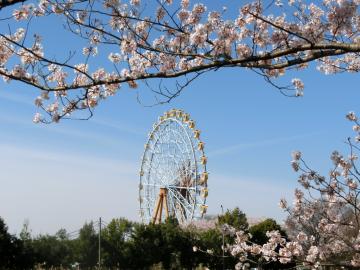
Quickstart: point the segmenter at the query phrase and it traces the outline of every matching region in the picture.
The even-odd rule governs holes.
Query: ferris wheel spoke
[[[173,197],[174,196],[169,196],[170,206],[171,204],[170,208],[171,206],[171,215],[175,216],[177,220],[181,220],[182,218],[182,217],[179,212],[180,211],[177,211],[176,207],[176,203]]]
[[[169,189],[169,190],[172,194],[183,207],[190,215],[192,214],[191,211],[192,207],[191,206],[182,195],[178,193],[174,190],[173,189]]]
[[[155,184],[145,184],[147,183],[143,184],[143,186],[156,187],[163,187],[163,185]]]
[[[186,217],[183,211],[178,211],[183,208],[183,206],[176,202],[175,198],[172,196],[170,196],[171,200],[172,208],[172,213],[176,218],[179,222],[183,221]]]
[[[181,186],[168,185],[167,187],[173,189],[177,189],[192,190],[196,190],[196,189],[195,187],[191,187]]]
[[[153,202],[156,201],[152,198],[143,198],[143,201],[146,202]]]

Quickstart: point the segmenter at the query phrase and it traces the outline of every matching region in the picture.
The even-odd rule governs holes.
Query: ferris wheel
[[[189,115],[181,110],[173,109],[164,113],[153,126],[152,130],[149,134],[142,159],[140,173],[139,195],[140,207],[140,215],[143,221],[147,223],[160,223],[169,217],[173,217],[177,219],[179,223],[187,223],[194,219],[199,219],[205,214],[207,209],[206,200],[208,193],[207,183],[208,175],[206,168],[207,158],[204,153],[204,144],[200,139],[200,131],[195,128],[195,122],[191,120]]]

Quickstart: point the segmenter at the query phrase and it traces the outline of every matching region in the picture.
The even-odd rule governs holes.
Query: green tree
[[[29,224],[29,220],[26,219],[23,224],[22,230],[21,231],[19,235],[19,240],[21,243],[22,249],[21,247],[22,253],[21,258],[18,258],[19,263],[21,260],[21,264],[25,266],[25,265],[29,267],[34,265],[36,261],[36,258],[35,253],[33,247],[31,231]]]
[[[159,224],[151,224],[147,225],[141,224],[137,224],[135,227],[129,243],[131,250],[131,257],[129,261],[129,268],[134,269],[147,269],[154,265],[160,265],[165,269],[190,269],[196,266],[196,259],[192,250],[193,244],[190,232],[184,230],[179,226],[175,220],[169,219],[165,223]]]
[[[129,260],[130,253],[129,246],[128,241],[129,241],[133,230],[134,224],[131,222],[123,218],[118,219],[114,219],[103,229],[102,234],[102,239],[103,261],[103,265],[109,267],[115,267],[113,266],[121,267],[127,265],[127,261]]]
[[[61,229],[54,235],[40,235],[32,240],[32,245],[35,255],[37,263],[44,263],[47,268],[63,266],[68,268],[74,260],[74,251],[70,241],[67,236],[66,230]]]
[[[14,237],[8,233],[8,229],[3,219],[1,217],[0,220],[0,268],[9,269],[15,266],[15,256],[14,252],[16,248],[14,246]]]
[[[197,231],[195,237],[197,240],[193,242],[198,249],[198,251],[194,253],[197,263],[207,267],[211,269],[233,269],[237,261],[234,257],[230,257],[225,253],[223,258],[223,252],[222,248],[223,242],[223,236],[220,228],[211,228],[213,229],[201,230]],[[229,239],[225,238],[225,245],[228,240]]]
[[[226,214],[220,215],[218,217],[218,223],[221,225],[226,224],[230,225],[236,229],[237,230],[247,230],[249,226],[247,220],[246,214],[243,212],[237,207],[232,210],[228,210],[224,213]]]
[[[32,258],[32,254],[30,249],[28,250],[24,248],[24,242],[8,232],[8,228],[3,220],[0,216],[0,269],[30,269],[33,264]]]
[[[269,218],[250,227],[249,231],[252,236],[251,241],[255,243],[260,245],[264,244],[268,241],[268,237],[266,236],[266,232],[271,231],[278,230],[281,234],[281,235],[286,237],[286,233],[281,227],[274,219]]]
[[[83,269],[91,268],[96,266],[98,261],[98,235],[95,230],[93,222],[89,222],[84,224],[79,233],[79,237],[74,241],[75,257],[76,262],[80,263],[80,267]]]

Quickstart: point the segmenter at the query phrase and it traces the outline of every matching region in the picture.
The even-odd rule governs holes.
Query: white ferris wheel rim
[[[207,209],[206,198],[208,194],[206,165],[207,159],[204,153],[204,143],[200,141],[200,131],[194,129],[195,125],[194,121],[190,119],[189,115],[180,110],[173,109],[167,112],[154,124],[147,141],[141,162],[139,192],[140,210],[140,216],[144,222],[151,222],[156,200],[157,192],[160,188],[166,188],[168,192],[168,201],[172,214],[182,223],[201,218]],[[186,185],[180,182],[186,180],[190,183]]]

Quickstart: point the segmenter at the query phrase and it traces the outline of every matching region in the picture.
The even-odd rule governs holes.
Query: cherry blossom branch
[[[8,7],[19,3],[23,3],[28,0],[0,0],[0,10],[6,7]]]
[[[360,54],[359,31],[357,21],[359,4],[351,0],[337,1],[326,1],[320,6],[300,0],[287,2],[288,9],[282,9],[283,3],[275,1],[271,9],[260,0],[242,6],[237,17],[229,20],[226,11],[207,11],[207,7],[200,3],[190,4],[189,0],[182,0],[177,4],[169,0],[157,0],[150,6],[138,0],[119,1],[115,0],[82,0],[78,1],[58,0],[42,0],[38,5],[25,3],[13,11],[13,22],[35,19],[43,20],[50,16],[56,16],[65,21],[68,30],[77,38],[88,43],[81,49],[84,55],[74,54],[65,61],[56,61],[46,56],[40,41],[36,41],[36,46],[27,46],[26,33],[20,39],[12,34],[0,33],[0,66],[0,73],[6,81],[17,80],[54,95],[47,100],[42,99],[41,94],[35,103],[46,103],[45,110],[51,107],[50,116],[56,115],[55,119],[65,118],[79,110],[93,108],[99,104],[101,100],[115,94],[125,82],[131,88],[136,88],[140,82],[161,81],[161,89],[149,88],[158,103],[168,102],[179,95],[200,74],[225,68],[251,69],[261,76],[271,85],[287,96],[303,96],[304,83],[299,79],[294,77],[289,85],[281,86],[274,81],[289,70],[307,68],[310,62],[318,61],[318,69],[327,74],[345,71],[352,72],[360,71]],[[107,59],[112,67],[102,68],[93,57],[108,66]],[[275,17],[277,7],[288,14]],[[41,118],[38,113],[36,123]],[[17,31],[21,36],[21,27]],[[267,14],[272,10],[275,14]]]

